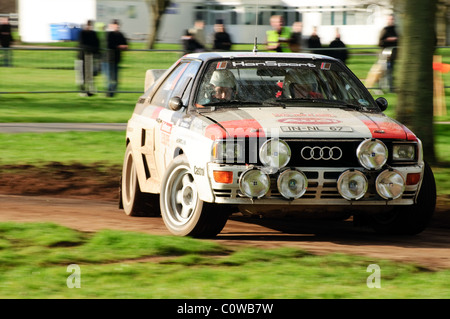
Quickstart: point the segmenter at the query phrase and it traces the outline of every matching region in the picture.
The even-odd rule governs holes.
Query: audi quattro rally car
[[[145,93],[139,98],[127,127],[126,146],[121,185],[121,205],[127,215],[154,214],[160,212],[167,228],[175,235],[204,237],[215,236],[223,229],[232,207],[249,214],[317,214],[322,213],[360,217],[380,232],[416,234],[425,228],[434,211],[436,194],[434,178],[431,169],[423,160],[421,141],[403,125],[383,114],[388,104],[384,98],[373,99],[369,92],[350,70],[338,60],[326,56],[305,54],[228,52],[224,53],[197,53],[184,56],[167,70],[147,70]]]

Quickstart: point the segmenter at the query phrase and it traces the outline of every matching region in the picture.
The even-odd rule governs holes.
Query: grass
[[[0,223],[0,298],[113,298],[202,299],[219,298],[255,299],[340,298],[450,298],[449,284],[450,270],[432,272],[413,265],[395,263],[384,260],[336,254],[324,256],[316,256],[297,249],[285,248],[267,250],[248,248],[233,251],[214,242],[167,236],[163,237],[131,232],[105,230],[95,233],[83,233],[50,223]],[[375,262],[381,269],[381,289],[369,289],[366,284],[368,276],[367,267]],[[80,289],[68,289],[67,282],[74,283],[73,271],[68,265],[78,265],[80,272]]]
[[[103,132],[75,132],[53,133],[31,133],[9,134],[1,134],[0,144],[3,150],[0,156],[0,165],[15,164],[19,164],[41,165],[50,162],[74,163],[91,164],[98,162],[106,163],[109,165],[121,165],[123,159],[125,147],[125,132],[107,131]]]

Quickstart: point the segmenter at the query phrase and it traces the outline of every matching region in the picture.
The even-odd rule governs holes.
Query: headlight
[[[268,192],[270,188],[270,179],[268,175],[257,169],[249,169],[243,173],[240,177],[239,182],[239,186],[242,193],[247,196],[251,198],[260,198],[264,196]]]
[[[388,152],[387,148],[384,143],[379,140],[375,139],[368,139],[362,142],[361,142],[357,149],[357,157],[360,163],[364,168],[369,169],[374,169],[376,170],[381,169],[386,162],[388,157]]]
[[[385,170],[377,177],[376,182],[376,189],[378,193],[382,198],[387,199],[394,199],[398,198],[403,194],[405,187],[405,181],[402,175],[398,172],[394,170]]]
[[[393,144],[392,151],[393,160],[396,161],[414,161],[416,158],[416,144]]]
[[[306,192],[307,186],[307,179],[305,175],[301,171],[295,170],[287,169],[280,174],[278,178],[277,183],[278,189],[281,195],[287,199],[295,199],[300,197]]]
[[[340,175],[337,182],[338,190],[342,197],[348,200],[357,200],[363,197],[367,191],[368,187],[368,182],[366,176],[361,172],[357,170],[347,170]]]
[[[264,166],[268,166],[274,168],[281,168],[287,165],[290,160],[291,156],[291,150],[286,142],[277,138],[273,138],[265,142],[261,147],[259,153],[260,159]]]
[[[214,142],[212,153],[214,159],[218,161],[227,163],[244,162],[244,145],[243,141],[229,140],[222,140]]]

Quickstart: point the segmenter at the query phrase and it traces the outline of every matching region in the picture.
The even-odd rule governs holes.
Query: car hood
[[[202,116],[206,122],[205,135],[212,139],[219,139],[235,137],[265,137],[304,138],[371,138],[413,140],[417,139],[413,133],[403,125],[381,113],[373,113],[337,108],[307,108],[303,107],[285,109],[263,108],[224,109],[214,112],[203,113]]]

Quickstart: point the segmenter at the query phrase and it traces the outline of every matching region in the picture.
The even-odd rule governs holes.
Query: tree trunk
[[[410,128],[418,137],[423,143],[425,160],[431,163],[436,163],[434,144],[433,117],[433,70],[432,65],[436,39],[435,28],[436,0],[403,0],[404,15],[402,16],[403,24],[400,41],[398,68],[398,82],[397,80],[398,104],[396,114],[398,120]]]
[[[150,27],[148,41],[148,48],[153,50],[155,44],[160,23],[162,17],[166,9],[170,2],[170,0],[144,0],[147,4],[148,9],[150,18]]]

